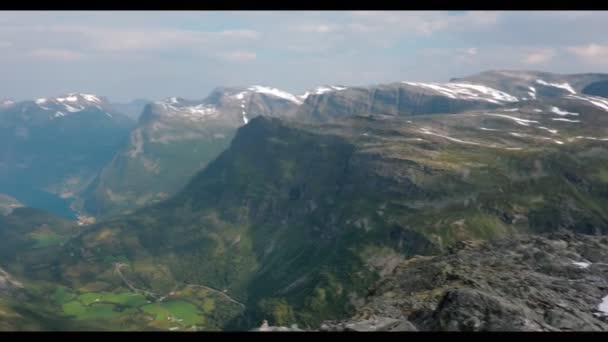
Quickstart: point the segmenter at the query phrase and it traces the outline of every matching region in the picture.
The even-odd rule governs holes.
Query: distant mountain
[[[131,132],[128,144],[116,154],[111,162],[106,165],[87,191],[84,198],[84,209],[89,213],[96,216],[112,215],[135,209],[168,198],[187,184],[191,177],[203,168],[228,147],[237,129],[259,115],[288,117],[302,101],[296,97],[278,89],[262,86],[228,87],[214,89],[208,97],[202,100],[189,100],[173,97],[146,106],[139,120],[137,128]]]
[[[439,83],[411,82],[407,81],[363,87],[339,87],[326,92],[310,94],[298,110],[297,117],[302,120],[314,122],[327,122],[345,117],[364,113],[399,116],[405,116],[463,112],[477,109],[489,110],[515,103],[567,96],[578,98],[583,101],[592,101],[594,97],[601,96],[603,87],[608,81],[608,74],[585,74],[567,75],[522,71],[489,71],[468,77],[451,79],[450,82]]]
[[[122,103],[112,102],[111,105],[115,110],[124,114],[130,118],[136,121],[138,120],[144,109],[147,105],[153,102],[152,100],[142,99],[136,99],[131,101]]]
[[[297,117],[302,120],[317,122],[326,122],[364,113],[400,116],[462,112],[475,109],[493,109],[509,103],[518,101],[515,97],[500,91],[484,86],[464,84],[444,84],[404,82],[364,87],[353,87],[317,94],[310,94],[298,111]]]
[[[89,94],[73,93],[62,96],[10,103],[0,108],[0,192],[14,197],[26,205],[35,204],[40,198],[39,194],[46,193],[56,197],[59,201],[72,198],[89,183],[101,167],[110,160],[112,156],[123,143],[134,123],[130,119],[114,110],[104,98]]]

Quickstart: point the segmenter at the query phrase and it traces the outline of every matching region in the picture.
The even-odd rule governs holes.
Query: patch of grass
[[[108,304],[103,303],[99,304],[94,304],[89,307],[86,307],[87,310],[78,319],[86,320],[90,320],[109,319],[117,318],[124,314],[114,310],[115,306],[112,304]]]
[[[74,316],[78,317],[82,315],[86,312],[86,308],[81,302],[73,300],[62,305],[63,310],[66,315],[70,316]]]
[[[72,293],[66,288],[62,286],[58,286],[60,287],[57,287],[54,293],[54,300],[58,303],[65,303],[71,300],[76,296]]]
[[[119,312],[115,310],[115,305],[106,303],[94,303],[90,305],[85,305],[79,301],[73,300],[62,305],[64,313],[68,316],[72,316],[78,320],[107,320],[117,318],[129,312],[127,311]],[[131,313],[135,312],[135,309],[131,309]]]
[[[168,317],[177,319],[181,323],[187,325],[196,325],[201,324],[204,320],[196,306],[188,302],[179,300],[166,301],[168,302],[155,303],[143,306],[142,310],[147,313],[154,315],[157,320],[164,321],[168,321]]]
[[[116,304],[124,306],[133,307],[137,307],[143,305],[147,303],[145,297],[139,294],[128,292],[115,293],[109,292],[101,292],[97,293],[93,292],[94,293],[86,293],[79,296],[78,298],[83,304],[88,305],[99,302]]]
[[[33,248],[42,248],[60,244],[65,240],[65,238],[52,232],[48,233],[40,233],[40,235],[36,232],[29,235],[35,243]]]
[[[608,183],[608,168],[600,168],[597,172],[596,176],[600,181],[604,183]]]

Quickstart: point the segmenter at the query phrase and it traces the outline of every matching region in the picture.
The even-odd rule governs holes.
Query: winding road
[[[128,267],[128,265],[123,263],[114,263],[114,270],[119,276],[129,289],[131,289],[133,292],[140,293],[151,296],[160,301],[164,300],[168,296],[163,296],[161,297],[154,293],[136,288],[124,275],[121,270],[122,267]],[[246,309],[246,305],[239,301],[231,297],[222,291],[204,285],[196,284],[184,284],[188,287],[199,287],[216,293],[222,296],[229,301],[234,303]]]

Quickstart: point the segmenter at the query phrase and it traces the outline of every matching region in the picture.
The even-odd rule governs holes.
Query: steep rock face
[[[167,198],[187,183],[193,175],[226,148],[234,134],[234,128],[227,126],[207,122],[201,123],[185,121],[178,118],[162,117],[150,119],[155,110],[151,104],[144,112],[139,125],[130,134],[128,141],[102,170],[83,195],[83,207],[86,212],[94,216],[111,216],[132,210]]]
[[[608,241],[605,236],[580,235],[564,231],[546,235],[534,236],[524,235],[488,242],[477,242],[463,243],[443,255],[430,258],[415,258],[402,262],[391,275],[383,278],[372,288],[365,304],[358,308],[358,313],[350,321],[359,322],[371,315],[390,317],[395,320],[409,320],[420,330],[447,331],[596,331],[608,329],[608,323],[605,302],[608,295],[608,288],[603,280],[608,272]],[[329,327],[336,327],[335,322],[326,322]]]

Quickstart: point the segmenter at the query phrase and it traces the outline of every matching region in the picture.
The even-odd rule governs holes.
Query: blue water
[[[5,185],[0,185],[0,193],[8,195],[16,199],[27,207],[45,210],[57,216],[72,220],[77,219],[76,213],[71,209],[69,200],[64,199],[55,195],[35,189],[30,189],[26,187],[20,187],[3,184]]]

